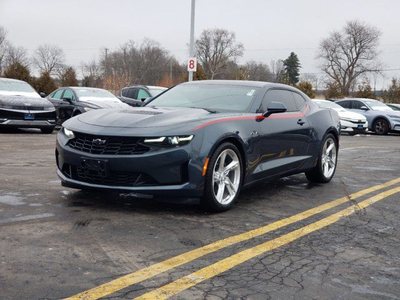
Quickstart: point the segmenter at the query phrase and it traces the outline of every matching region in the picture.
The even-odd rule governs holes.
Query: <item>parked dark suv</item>
[[[130,105],[135,107],[143,105],[146,99],[156,96],[168,89],[164,87],[154,86],[135,85],[133,86],[124,87],[124,88],[120,90],[117,97],[122,101]]]

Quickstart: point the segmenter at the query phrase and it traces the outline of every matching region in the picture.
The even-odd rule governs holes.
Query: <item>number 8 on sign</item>
[[[192,57],[188,59],[187,70],[187,71],[192,72],[196,72],[197,70],[197,59],[193,57]]]

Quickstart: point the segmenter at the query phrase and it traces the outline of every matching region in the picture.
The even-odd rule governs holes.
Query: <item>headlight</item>
[[[348,122],[354,121],[352,119],[348,118],[340,118],[341,121],[350,121]]]
[[[187,136],[175,136],[161,137],[149,138],[145,138],[144,141],[145,144],[149,144],[157,146],[180,146],[188,144],[193,139],[194,135],[189,135]]]
[[[63,131],[67,138],[72,139],[75,137],[74,132],[64,127],[63,130]]]
[[[93,108],[87,107],[82,108],[87,112],[88,111],[93,110]]]

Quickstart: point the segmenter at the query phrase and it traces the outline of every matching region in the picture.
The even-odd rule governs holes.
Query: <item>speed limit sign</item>
[[[188,59],[187,70],[187,71],[192,72],[196,72],[197,70],[197,59],[194,57],[192,57]]]

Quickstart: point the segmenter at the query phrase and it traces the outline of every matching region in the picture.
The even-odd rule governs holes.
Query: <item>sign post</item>
[[[192,0],[191,3],[191,17],[190,36],[190,54],[189,52],[190,57],[188,63],[188,73],[189,71],[188,82],[193,81],[193,72],[195,72],[196,71],[197,63],[196,59],[192,56],[194,56],[194,30],[195,10],[195,0]],[[194,66],[189,63],[193,62],[194,64]]]

